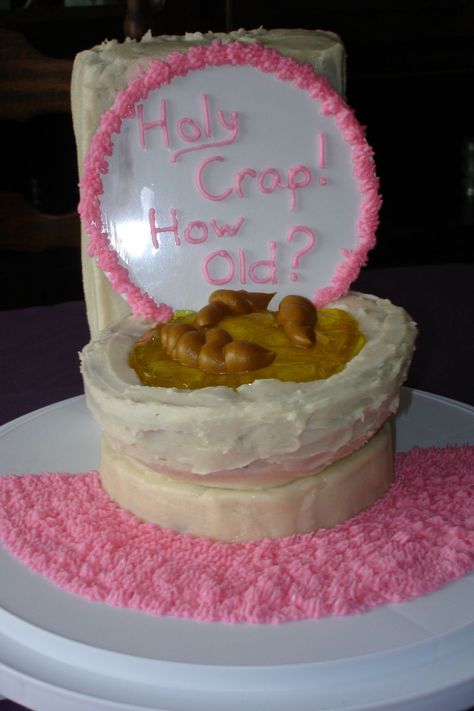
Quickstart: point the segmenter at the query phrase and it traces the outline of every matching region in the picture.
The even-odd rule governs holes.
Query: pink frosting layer
[[[96,471],[78,475],[50,474],[0,477],[0,536],[8,550],[36,572],[42,574],[61,588],[93,600],[153,614],[192,618],[203,621],[269,623],[359,613],[382,604],[405,601],[434,590],[474,569],[474,446],[418,449],[396,456],[396,482],[386,495],[368,510],[331,529],[280,539],[238,544],[220,543],[178,534],[143,523],[112,503],[101,489]]]
[[[374,433],[371,429],[340,446],[335,446],[331,449],[308,454],[308,450],[314,449],[314,445],[306,445],[286,458],[278,461],[258,459],[245,467],[219,470],[205,475],[195,474],[160,465],[159,470],[144,460],[140,463],[164,474],[180,479],[207,486],[226,486],[228,481],[233,488],[258,488],[286,483],[299,478],[316,474],[333,463],[354,452],[368,442]],[[384,422],[390,413],[381,410],[381,416],[379,422]],[[138,459],[132,447],[124,452]]]
[[[99,267],[108,277],[115,291],[126,298],[134,314],[144,316],[157,321],[165,321],[171,317],[171,308],[165,304],[158,304],[131,281],[127,270],[121,263],[117,254],[111,247],[108,235],[102,228],[100,197],[103,192],[102,176],[108,172],[108,157],[113,151],[112,134],[120,132],[123,120],[133,115],[135,103],[146,98],[150,91],[169,83],[176,77],[211,66],[236,65],[249,65],[265,73],[272,73],[281,80],[291,82],[320,104],[323,115],[333,116],[344,139],[352,148],[353,170],[361,195],[361,200],[356,229],[356,248],[343,250],[344,261],[339,264],[328,286],[317,291],[313,296],[316,306],[322,306],[346,293],[366,261],[368,252],[375,244],[375,237],[381,200],[378,190],[379,186],[374,167],[373,152],[366,140],[363,129],[346,103],[332,88],[325,78],[316,74],[313,68],[255,43],[232,42],[226,45],[216,40],[208,46],[194,46],[184,53],[172,51],[165,60],[154,60],[119,94],[112,108],[105,112],[86,158],[81,188],[80,214],[89,236],[89,254],[96,257]]]

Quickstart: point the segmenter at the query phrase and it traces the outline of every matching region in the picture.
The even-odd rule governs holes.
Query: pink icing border
[[[59,587],[92,600],[157,615],[166,615],[203,621],[273,623],[361,613],[376,606],[408,600],[430,592],[474,570],[473,498],[474,494],[474,446],[467,445],[413,450],[396,456],[396,481],[384,497],[367,510],[333,528],[275,540],[266,539],[247,543],[224,543],[186,536],[142,522],[112,503],[101,487],[97,472],[76,475],[50,474],[0,477],[0,538],[8,549],[32,570],[45,576]]]
[[[134,313],[159,321],[170,319],[172,308],[165,304],[158,304],[130,280],[128,272],[111,246],[107,234],[101,228],[100,196],[103,192],[102,175],[108,171],[107,156],[111,156],[113,148],[112,137],[121,130],[122,121],[133,114],[135,102],[146,98],[150,91],[169,83],[176,77],[211,66],[249,65],[265,73],[272,73],[281,80],[291,82],[298,88],[306,91],[311,98],[320,103],[323,115],[333,116],[344,139],[352,147],[354,172],[362,197],[357,225],[357,245],[353,250],[343,249],[344,261],[338,265],[329,285],[316,291],[313,298],[317,306],[321,306],[345,294],[366,261],[369,250],[374,246],[380,206],[379,183],[375,173],[372,150],[365,139],[364,130],[347,104],[332,88],[325,78],[317,75],[312,67],[282,55],[277,50],[265,48],[257,43],[232,42],[227,45],[216,39],[208,46],[194,46],[183,53],[175,51],[170,53],[165,61],[154,60],[123,90],[118,93],[115,103],[102,117],[99,128],[93,139],[84,165],[79,212],[89,236],[88,254],[97,258],[98,267],[107,275],[115,291],[125,297]]]

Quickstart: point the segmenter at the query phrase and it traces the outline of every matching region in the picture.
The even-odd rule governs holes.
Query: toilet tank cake
[[[149,38],[142,42],[108,43],[78,56],[73,77],[73,110],[80,158],[84,157],[80,208],[87,254],[84,258],[84,282],[92,339],[81,355],[87,404],[102,429],[101,483],[112,499],[141,519],[188,534],[233,541],[285,536],[336,525],[375,502],[388,488],[394,475],[390,417],[398,408],[399,391],[409,367],[416,330],[408,314],[388,301],[349,291],[374,242],[380,199],[372,152],[353,113],[343,100],[344,52],[338,37],[326,32],[258,30],[227,35],[190,35],[183,38]]]
[[[148,33],[141,41],[127,40],[123,43],[109,41],[78,54],[74,63],[71,87],[72,110],[80,177],[92,138],[99,126],[101,117],[113,104],[119,91],[123,90],[135,75],[139,67],[145,67],[154,59],[164,59],[171,53],[177,51],[183,52],[218,40],[228,44],[235,41],[248,44],[256,42],[265,47],[277,49],[285,55],[308,64],[324,77],[339,94],[343,95],[345,90],[345,53],[343,44],[335,33],[300,29],[284,29],[266,30],[261,28],[249,31],[239,30],[227,34],[217,33],[188,33],[183,36],[165,36],[153,37]],[[83,279],[89,325],[93,335],[129,312],[128,303],[114,292],[103,273],[87,255],[88,236],[83,224]]]

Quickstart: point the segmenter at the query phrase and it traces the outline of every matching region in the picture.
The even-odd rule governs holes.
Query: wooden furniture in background
[[[0,119],[10,119],[23,121],[39,114],[58,112],[70,112],[70,80],[72,68],[72,60],[51,58],[42,55],[32,47],[20,33],[10,30],[0,28],[0,91],[2,100],[0,104]]]
[[[18,252],[38,252],[59,247],[74,248],[79,248],[80,238],[79,218],[76,212],[56,215],[46,214],[34,208],[22,194],[5,191],[0,191],[0,249]]]
[[[0,27],[0,151],[2,155],[0,170],[0,308],[11,308],[82,297],[80,254],[80,223],[77,211],[77,173],[70,103],[70,81],[73,59],[48,57],[35,49],[20,32]]]
[[[165,4],[165,0],[127,0],[125,17],[124,22],[124,36],[134,39],[140,39],[149,29],[153,35],[159,34],[158,27],[158,16]]]
[[[72,60],[45,57],[30,46],[20,33],[0,28],[0,119],[3,123],[4,132],[2,140],[8,141],[8,132],[14,133],[11,121],[21,125],[15,129],[18,145],[13,155],[17,156],[20,172],[26,158],[22,151],[28,144],[21,132],[28,132],[28,122],[36,117],[59,113],[70,115],[70,79],[72,68]],[[11,190],[3,174],[0,195],[0,249],[7,250],[36,252],[57,247],[78,247],[80,238],[79,219],[75,210],[64,214],[49,214],[42,212],[23,194]],[[51,150],[56,151],[61,150],[61,146],[54,145]],[[4,164],[2,171],[8,171],[9,167]]]

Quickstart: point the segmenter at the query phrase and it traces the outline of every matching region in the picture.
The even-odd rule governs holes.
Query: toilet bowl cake
[[[184,533],[229,541],[280,537],[336,525],[370,505],[387,491],[393,476],[391,420],[411,358],[416,330],[407,313],[385,300],[349,291],[374,242],[380,201],[371,150],[352,111],[326,79],[311,66],[251,38],[210,39],[141,66],[105,112],[87,154],[81,185],[81,216],[88,235],[89,252],[132,312],[94,334],[81,356],[87,404],[102,429],[101,483],[112,499],[139,518]]]

